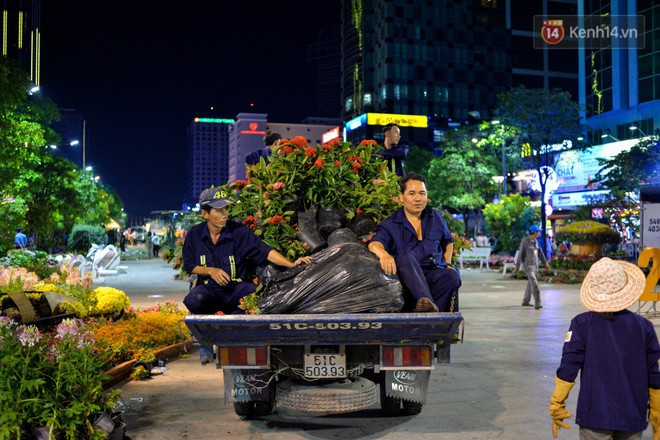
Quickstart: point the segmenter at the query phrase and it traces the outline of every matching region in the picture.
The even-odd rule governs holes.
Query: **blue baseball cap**
[[[534,224],[528,228],[529,235],[540,231],[540,227],[538,225]]]

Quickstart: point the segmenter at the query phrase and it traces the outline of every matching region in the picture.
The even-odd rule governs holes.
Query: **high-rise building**
[[[335,26],[331,28],[319,30],[316,41],[307,45],[307,60],[312,66],[309,77],[312,86],[315,116],[330,118],[339,118],[341,114],[341,44],[340,26]]]
[[[226,184],[228,180],[228,169],[229,137],[228,128],[234,123],[234,119],[225,119],[196,117],[188,127],[187,140],[188,155],[187,160],[187,188],[184,203],[184,210],[188,207],[194,207],[198,202],[199,196],[204,189],[215,186]]]
[[[342,119],[362,128],[353,133],[347,126],[348,140],[355,141],[365,138],[382,139],[379,126],[368,123],[370,113],[389,114],[383,121],[406,120],[406,116],[414,116],[420,124],[402,127],[402,141],[428,148],[438,147],[446,129],[492,117],[498,93],[520,84],[530,88],[561,88],[569,91],[577,98],[577,51],[553,51],[533,48],[533,16],[547,14],[576,14],[577,0],[542,0],[531,2],[527,0],[342,0]],[[363,118],[367,122],[361,125],[355,118]]]
[[[41,81],[41,32],[40,28],[41,12],[41,0],[3,0],[2,19],[2,41],[1,54],[17,61],[24,70],[29,73],[29,78],[33,84],[39,86]]]
[[[600,48],[585,48],[583,43],[579,49],[579,91],[580,103],[584,110],[584,123],[592,144],[599,144],[603,141],[623,140],[640,137],[645,134],[653,134],[660,126],[660,37],[660,4],[651,0],[579,0],[579,13],[588,16],[627,16],[640,15],[644,16],[643,47],[639,46],[637,39],[631,38]],[[622,29],[621,25],[631,25],[627,19],[612,24]]]
[[[523,85],[528,88],[544,88],[549,90],[559,88],[570,92],[574,100],[578,100],[578,58],[577,49],[570,49],[554,50],[547,47],[541,48],[534,48],[533,40],[534,34],[538,34],[538,29],[533,30],[533,18],[537,15],[545,16],[558,15],[577,15],[577,0],[543,0],[531,2],[527,0],[510,0],[506,12],[506,26],[511,35],[510,57],[512,66],[511,73],[512,87]]]

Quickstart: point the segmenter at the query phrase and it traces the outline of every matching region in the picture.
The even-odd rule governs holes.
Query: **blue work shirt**
[[[406,158],[409,148],[407,145],[401,145],[397,144],[388,149],[382,145],[374,154],[387,161],[387,166],[389,170],[395,172],[399,176],[404,176],[403,160]]]
[[[15,240],[14,244],[16,247],[25,248],[27,243],[27,237],[24,233],[20,232],[17,232],[15,236]]]
[[[397,210],[377,227],[371,241],[376,241],[381,243],[389,254],[395,257],[404,250],[410,250],[418,257],[422,266],[446,267],[447,263],[444,258],[444,250],[447,244],[453,243],[453,238],[441,213],[427,206],[421,214],[422,226],[422,240],[417,240],[417,235],[412,225],[407,219],[403,207]]]
[[[213,245],[206,221],[192,227],[186,236],[183,247],[182,256],[185,271],[190,274],[195,267],[202,266],[219,268],[225,271],[233,281],[239,282],[243,281],[247,282],[251,281],[245,279],[247,275],[247,263],[249,259],[257,264],[261,264],[267,261],[267,257],[272,248],[265,243],[247,227],[232,221],[227,221],[226,225],[221,231],[218,241]],[[199,276],[205,283],[218,285],[209,276]]]
[[[255,165],[259,163],[261,158],[265,159],[265,164],[268,165],[270,161],[269,162],[269,157],[271,154],[271,150],[268,148],[259,149],[249,152],[245,157],[245,161],[246,165]]]
[[[582,427],[597,429],[632,432],[644,431],[647,427],[648,395],[648,388],[660,389],[660,373],[658,369],[658,360],[660,356],[660,349],[653,325],[649,320],[627,310],[613,313],[613,319],[608,319],[599,313],[591,312],[582,313],[573,318],[564,344],[561,362],[556,374],[558,378],[567,382],[574,382],[579,371],[581,375],[576,417],[576,423]]]

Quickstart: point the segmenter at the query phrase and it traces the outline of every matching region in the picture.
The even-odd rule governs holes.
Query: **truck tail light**
[[[432,350],[430,346],[426,345],[421,345],[417,346],[382,346],[381,359],[381,364],[383,368],[425,367],[432,367]]]
[[[268,347],[264,346],[250,347],[236,347],[220,346],[218,348],[220,365],[224,367],[230,366],[235,367],[269,367],[268,351]]]

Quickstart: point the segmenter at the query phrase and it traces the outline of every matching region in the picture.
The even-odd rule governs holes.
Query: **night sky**
[[[234,118],[240,112],[268,113],[270,122],[296,122],[314,114],[313,104],[306,97],[310,92],[306,59],[306,45],[316,40],[317,29],[340,23],[340,1],[234,1],[214,0],[173,2],[159,1],[59,0],[42,2],[42,52],[41,89],[61,108],[72,108],[81,113],[87,122],[87,161],[103,181],[116,189],[124,202],[129,218],[146,215],[153,210],[179,209],[185,191],[186,129],[195,116]]]

